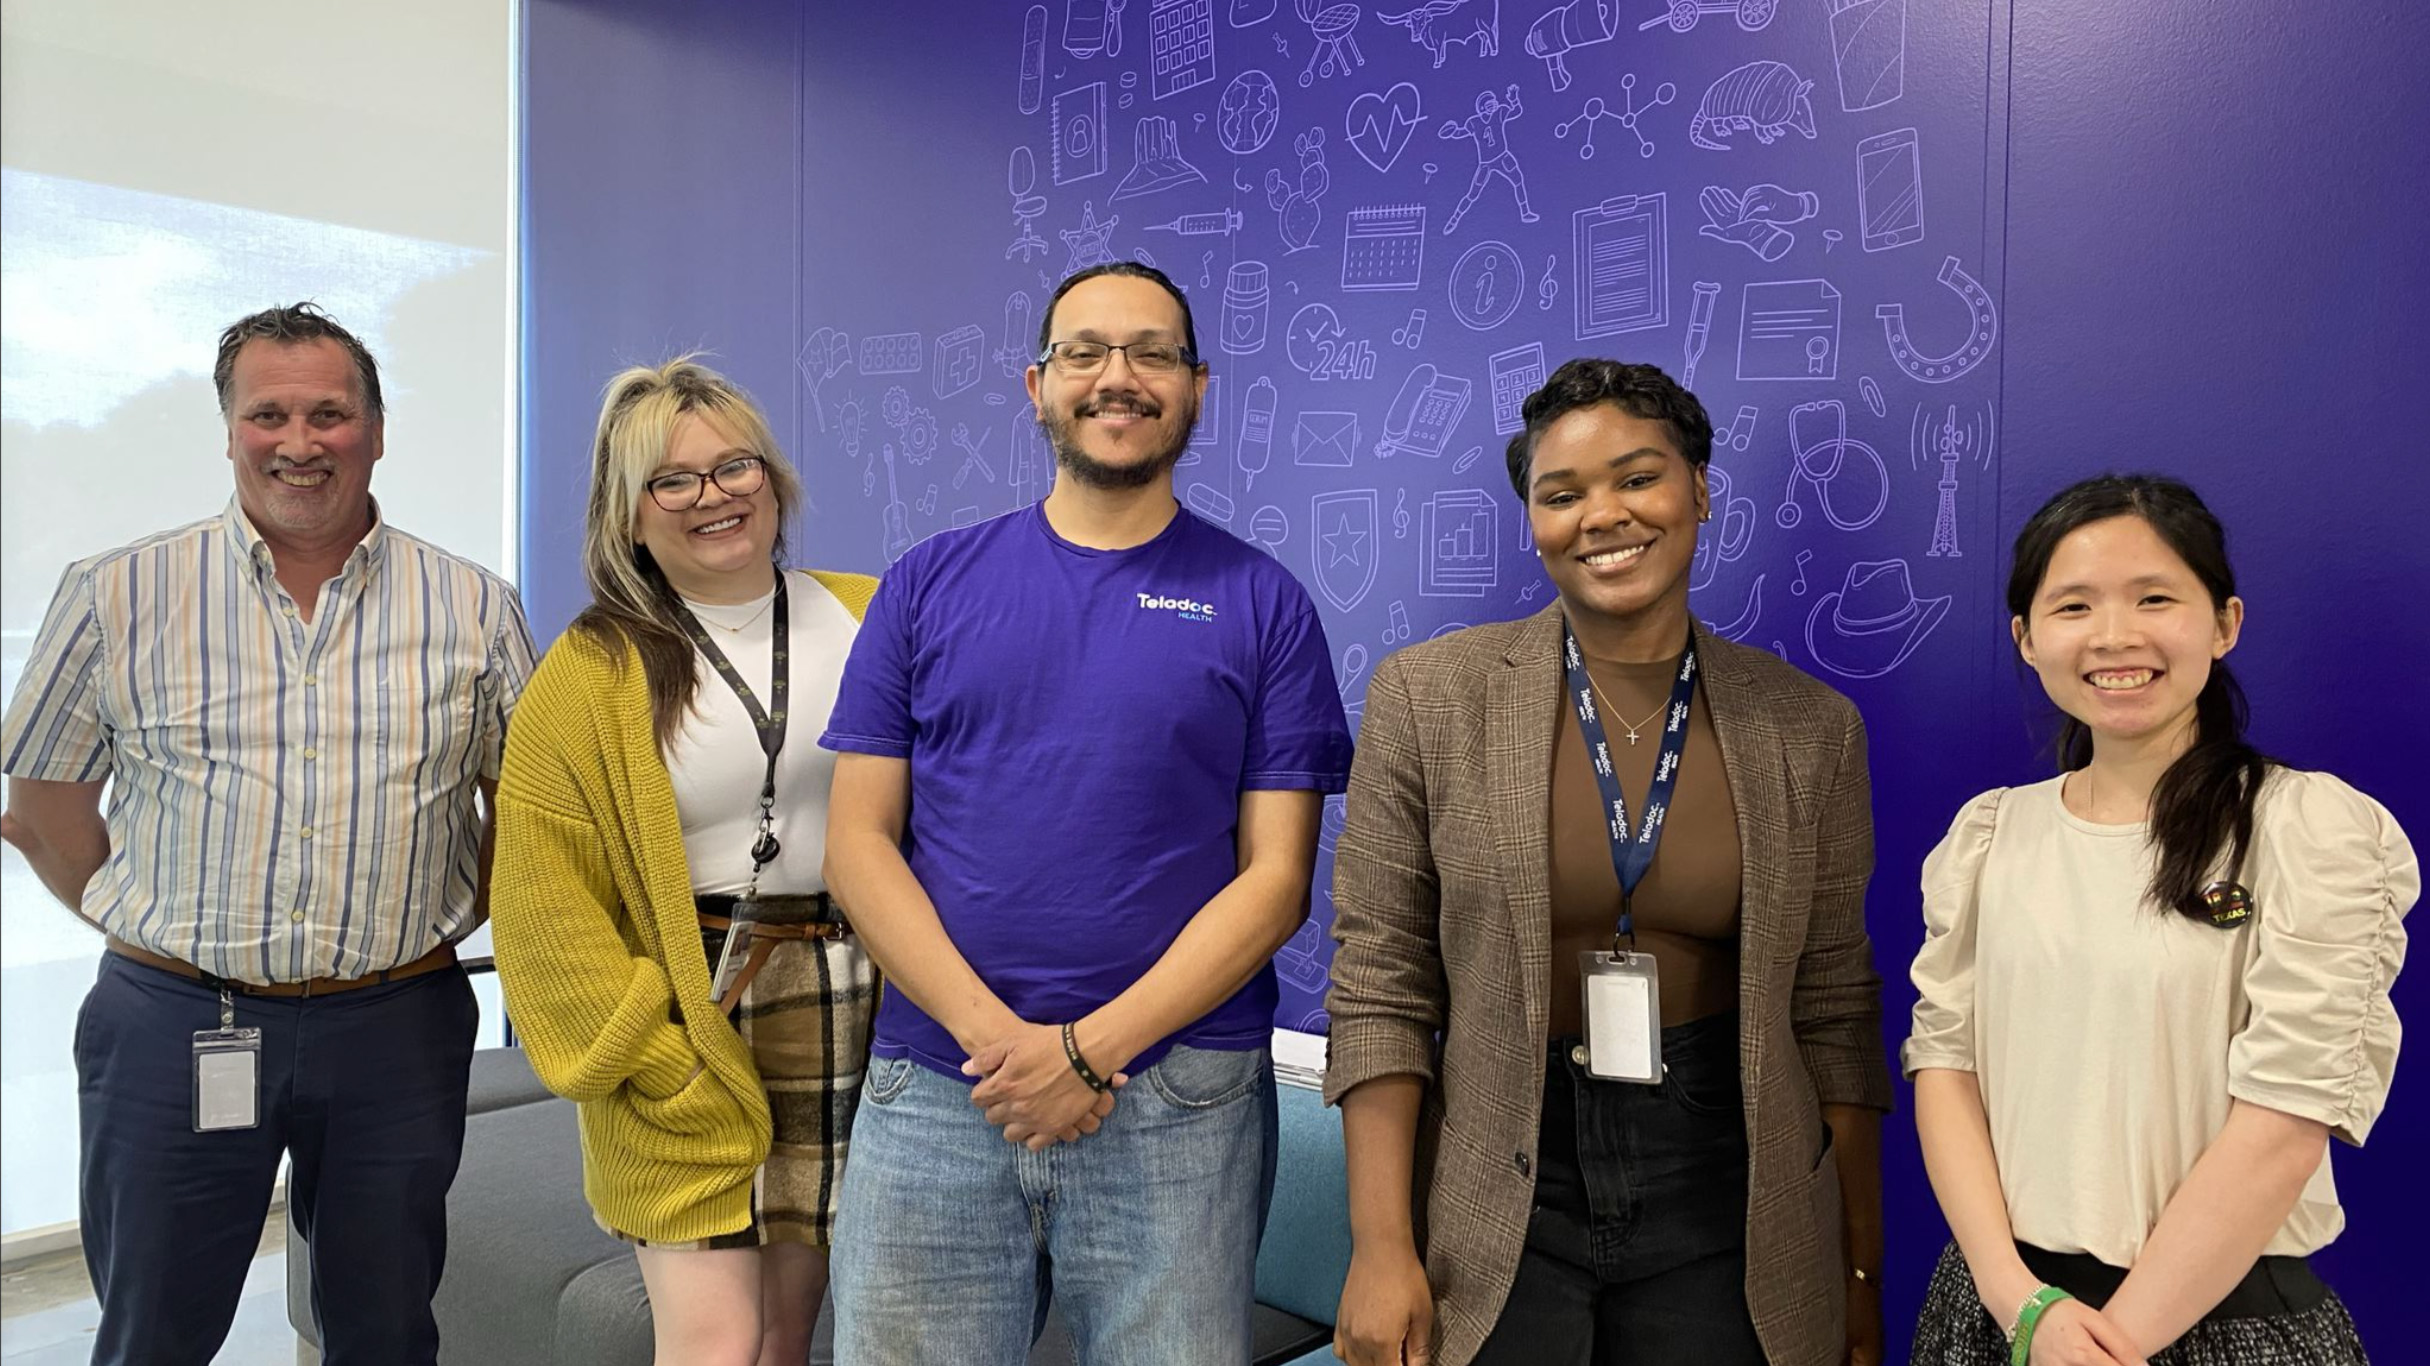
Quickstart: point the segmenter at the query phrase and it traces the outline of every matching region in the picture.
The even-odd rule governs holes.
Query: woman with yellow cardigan
[[[504,761],[492,901],[497,962],[511,1016],[539,1078],[580,1106],[585,1192],[602,1227],[635,1245],[653,1311],[657,1362],[715,1366],[804,1361],[825,1284],[834,1201],[865,1060],[878,982],[820,876],[832,756],[815,746],[875,581],[869,577],[784,571],[782,526],[801,503],[800,483],[748,396],[689,358],[625,371],[609,384],[596,436],[583,559],[594,600],[549,651],[519,705]]]

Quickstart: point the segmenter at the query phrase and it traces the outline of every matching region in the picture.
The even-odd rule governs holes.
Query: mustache
[[[1085,418],[1116,412],[1152,419],[1163,415],[1163,407],[1152,400],[1115,395],[1108,396],[1083,402],[1074,409],[1075,416]]]

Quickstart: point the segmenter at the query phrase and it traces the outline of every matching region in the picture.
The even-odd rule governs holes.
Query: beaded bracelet
[[[2054,1303],[2075,1298],[2066,1290],[2045,1284],[2032,1293],[2021,1306],[2010,1334],[2010,1366],[2028,1366],[2031,1341],[2040,1318]]]
[[[1069,1064],[1082,1081],[1094,1092],[1103,1093],[1110,1089],[1110,1083],[1099,1076],[1085,1061],[1077,1047],[1073,1023],[1065,1023],[1061,1028],[1061,1039]]]

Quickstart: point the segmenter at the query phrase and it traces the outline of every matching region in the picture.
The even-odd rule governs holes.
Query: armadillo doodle
[[[1762,60],[1748,63],[1722,76],[1709,88],[1689,126],[1689,139],[1700,147],[1718,151],[1731,150],[1728,142],[1715,140],[1740,131],[1752,131],[1761,143],[1769,145],[1792,129],[1811,141],[1818,135],[1810,97],[1814,83],[1779,61]]]
[[[1946,383],[1969,373],[1987,358],[1998,336],[1997,306],[1986,289],[1962,269],[1958,256],[1946,257],[1936,279],[1964,301],[1969,312],[1971,327],[1967,339],[1957,350],[1938,356],[1926,356],[1918,352],[1907,335],[1903,306],[1894,302],[1876,307],[1894,363],[1909,377],[1924,383]]]

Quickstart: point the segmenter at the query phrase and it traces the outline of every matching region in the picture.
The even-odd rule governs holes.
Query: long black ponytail
[[[2244,693],[2223,660],[2216,660],[2196,701],[2196,740],[2166,771],[2152,794],[2149,833],[2158,856],[2149,894],[2153,902],[2209,924],[2214,910],[2201,894],[2225,855],[2231,880],[2243,865],[2251,844],[2256,801],[2272,761],[2244,739],[2250,713]],[[2122,516],[2141,518],[2186,563],[2208,592],[2215,612],[2224,611],[2236,588],[2223,526],[2189,485],[2161,476],[2111,474],[2084,480],[2056,494],[2030,518],[2016,540],[2006,598],[2011,617],[2030,620],[2030,609],[2053,555],[2064,538],[2082,526]],[[2080,721],[2065,715],[2055,743],[2061,770],[2083,769],[2092,757],[2092,735]]]

